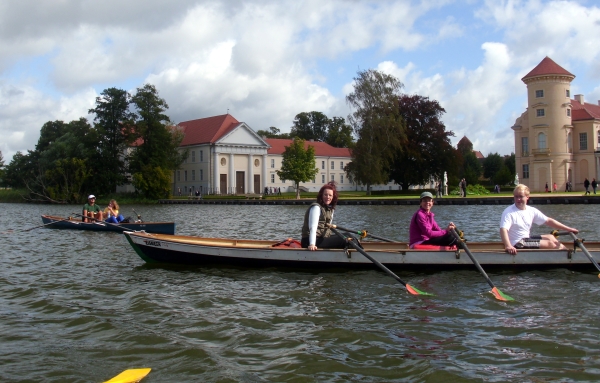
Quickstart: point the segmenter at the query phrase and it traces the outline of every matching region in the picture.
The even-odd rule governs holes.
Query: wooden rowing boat
[[[278,245],[277,241],[259,240],[244,240],[220,238],[204,238],[192,236],[166,235],[137,232],[124,232],[127,240],[142,259],[149,263],[192,264],[196,265],[217,264],[264,267],[273,266],[316,267],[373,267],[371,261],[353,249],[344,250],[324,249],[315,251]],[[469,242],[468,248],[482,265],[505,267],[565,267],[578,265],[593,267],[589,259],[571,243],[564,242],[570,250],[520,250],[516,256],[508,255],[500,242]],[[407,243],[395,242],[364,242],[362,244],[366,252],[383,264],[392,268],[421,267],[472,267],[473,263],[463,250],[419,250],[409,249]],[[586,246],[594,258],[600,261],[600,242],[586,242]]]
[[[115,224],[103,222],[82,222],[81,218],[76,218],[70,217],[66,218],[46,215],[41,215],[44,226],[51,228],[96,231],[104,231],[121,232],[129,230],[140,231],[144,231],[150,233],[171,234],[171,235],[175,234],[175,222],[135,222]]]

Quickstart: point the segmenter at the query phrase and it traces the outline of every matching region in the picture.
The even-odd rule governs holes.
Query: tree
[[[164,113],[168,108],[166,101],[158,96],[158,92],[153,85],[147,84],[138,89],[132,100],[137,112],[135,126],[135,137],[140,139],[141,143],[131,155],[130,168],[134,181],[134,185],[148,185],[138,188],[146,197],[153,198],[156,194],[152,191],[152,187],[162,188],[164,180],[164,175],[178,168],[187,156],[187,152],[180,153],[178,149],[183,137],[183,133],[171,123],[169,117]],[[163,190],[158,190],[157,194],[162,194]]]
[[[128,145],[132,144],[133,133],[132,129],[135,116],[129,109],[131,96],[126,91],[115,88],[108,88],[103,91],[100,96],[96,98],[96,107],[89,110],[89,114],[95,114],[95,128],[98,134],[98,144],[97,159],[90,165],[98,165],[94,177],[97,182],[96,193],[108,193],[115,192],[117,186],[123,184],[126,180],[126,172],[125,151]]]
[[[326,143],[334,147],[341,148],[352,148],[354,144],[354,139],[352,135],[352,127],[346,123],[345,119],[341,117],[334,117],[329,120],[327,135],[326,139]]]
[[[287,139],[291,138],[289,133],[280,133],[280,129],[279,129],[275,127],[270,127],[268,131],[266,130],[258,130],[257,133],[259,136],[269,138],[276,138]]]
[[[497,153],[490,153],[485,159],[483,163],[483,173],[484,177],[490,179],[491,183],[498,183],[498,181],[494,179],[494,176],[501,170],[504,165],[504,159]]]
[[[293,138],[297,137],[307,141],[311,140],[325,142],[327,137],[327,133],[329,124],[329,118],[321,112],[313,111],[311,112],[303,112],[296,115],[293,125],[291,129],[290,136]]]
[[[506,156],[505,155],[504,163],[510,172],[512,176],[511,179],[514,179],[516,172],[516,162],[515,153],[511,153],[510,155]]]
[[[289,180],[293,181],[296,189],[296,199],[300,199],[300,190],[299,186],[300,182],[307,182],[315,177],[318,172],[315,160],[315,150],[313,146],[307,145],[305,140],[298,138],[294,138],[290,146],[286,146],[283,155],[281,169],[276,171],[277,175],[282,181]]]
[[[5,185],[4,180],[4,168],[5,168],[3,156],[1,150],[0,153],[0,183],[3,185]]]
[[[464,177],[469,185],[474,185],[479,182],[479,178],[481,174],[481,165],[475,154],[471,151],[471,152],[466,154],[464,158],[463,168],[464,172]]]
[[[509,184],[513,179],[514,181],[514,176],[510,171],[508,167],[504,165],[502,165],[501,169],[494,175],[493,179],[494,179],[496,184],[501,185],[505,185]]]
[[[450,139],[455,134],[451,131],[447,131],[441,119],[442,115],[445,111],[437,101],[418,95],[402,95],[398,100],[398,106],[400,113],[406,124],[406,137],[404,143],[404,150],[396,153],[392,170],[390,174],[391,178],[405,187],[427,183],[432,179],[442,180],[444,171],[448,171],[456,166],[456,151],[452,146]]]
[[[353,174],[347,173],[355,181],[366,185],[368,195],[373,184],[386,184],[389,180],[390,168],[396,153],[402,151],[402,145],[406,136],[404,123],[396,104],[402,84],[395,77],[375,70],[370,69],[365,71],[359,71],[355,78],[354,91],[346,97],[346,101],[354,111],[348,118],[357,138],[357,142],[351,150],[352,160],[351,170]]]

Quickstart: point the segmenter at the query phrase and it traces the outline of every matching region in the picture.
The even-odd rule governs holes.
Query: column
[[[246,193],[254,193],[253,176],[253,156],[252,154],[248,154],[248,169],[247,174],[248,172],[247,179],[247,188]]]
[[[220,186],[219,163],[219,154],[216,150],[216,147],[215,150],[213,154],[213,193],[219,192],[220,193],[222,191],[218,190]]]
[[[229,157],[229,184],[228,186],[231,191],[231,195],[236,193],[236,177],[234,169],[234,154],[230,152]]]
[[[261,192],[264,191],[265,187],[267,187],[268,178],[267,167],[267,163],[268,159],[267,154],[263,154],[262,159],[262,170],[261,181],[262,183]]]

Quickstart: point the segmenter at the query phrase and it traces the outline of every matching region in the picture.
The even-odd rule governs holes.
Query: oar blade
[[[152,368],[143,368],[141,369],[132,369],[126,370],[109,380],[103,383],[134,383],[138,382],[142,379],[147,375],[148,375]]]
[[[435,294],[428,293],[420,290],[408,284],[405,285],[405,286],[407,290],[410,294],[417,295],[423,295],[432,296]]]
[[[496,299],[503,301],[514,301],[514,299],[506,294],[502,292],[496,287],[495,287],[489,292],[493,294]]]

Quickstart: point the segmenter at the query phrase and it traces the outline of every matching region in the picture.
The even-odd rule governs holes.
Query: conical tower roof
[[[521,79],[524,81],[529,78],[547,75],[560,75],[569,76],[575,79],[575,76],[563,68],[547,56],[538,64],[538,65],[525,76]]]

